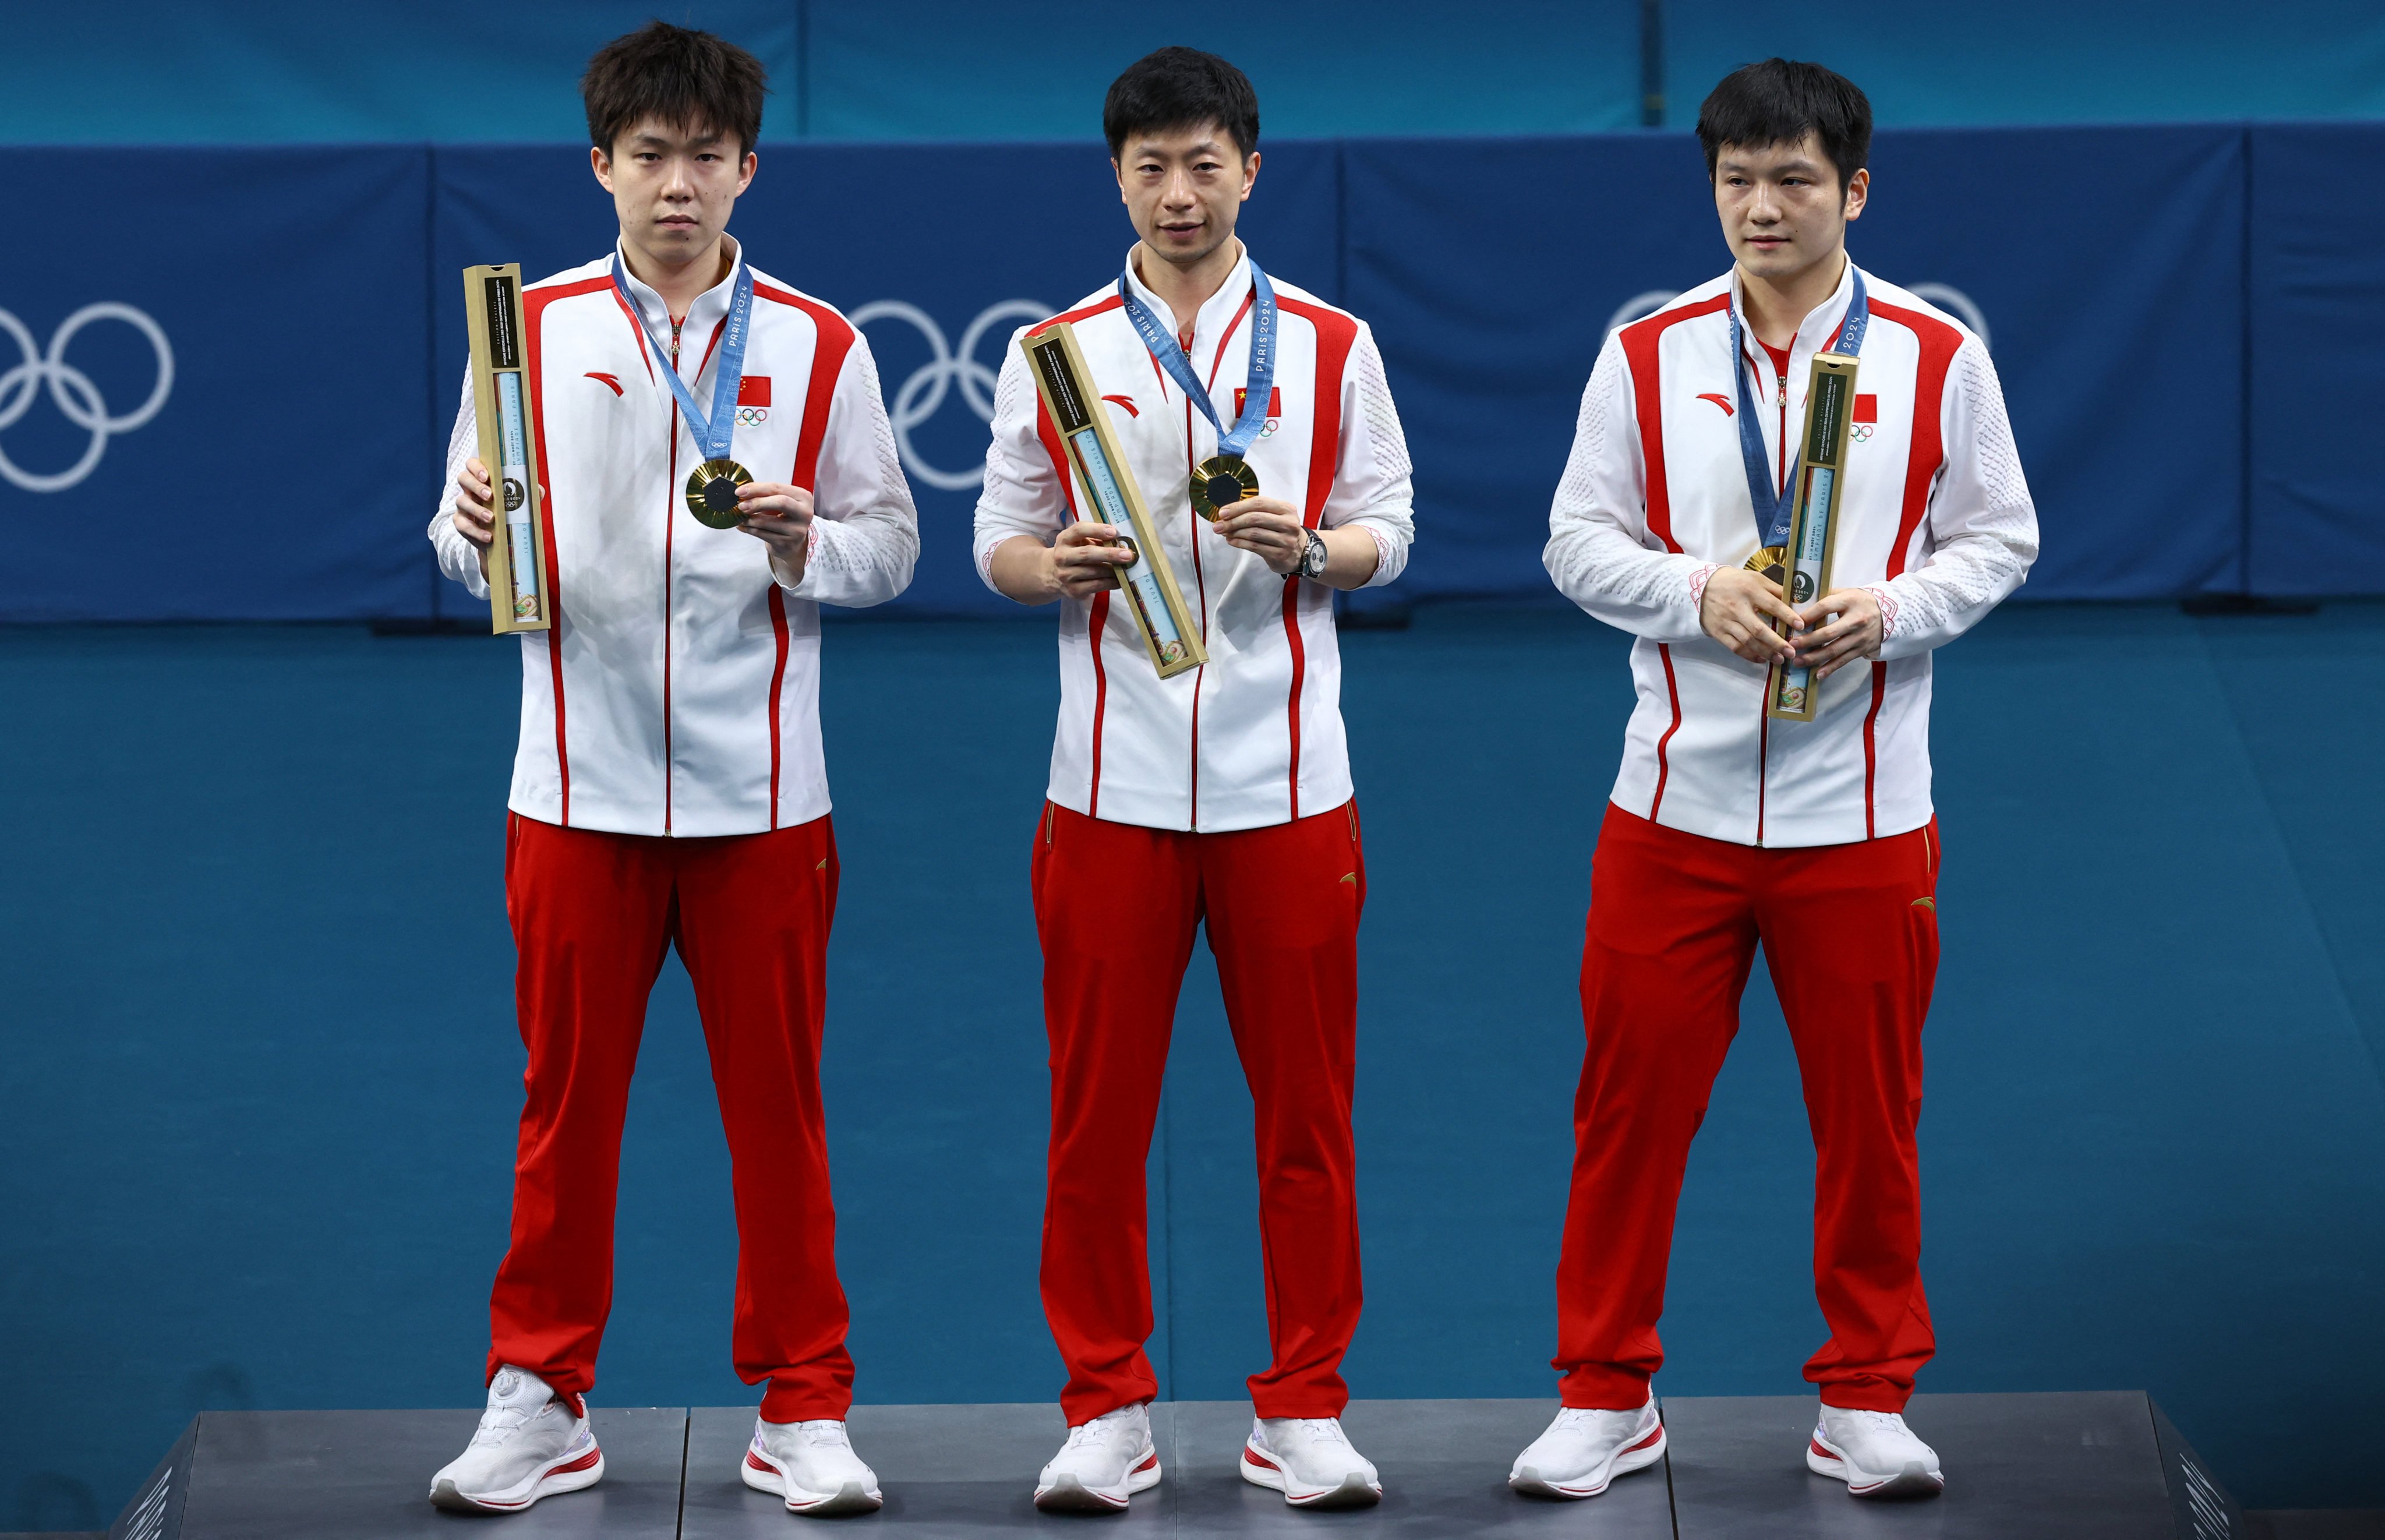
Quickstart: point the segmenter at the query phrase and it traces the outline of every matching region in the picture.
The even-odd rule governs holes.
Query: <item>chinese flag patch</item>
[[[1857,423],[1877,423],[1877,394],[1860,393],[1855,396],[1851,421]]]
[[[1271,418],[1280,418],[1282,414],[1280,386],[1271,387],[1267,414]],[[1234,387],[1234,409],[1238,418],[1243,408],[1247,394],[1247,387]]]
[[[743,375],[741,380],[737,400],[738,406],[768,407],[772,405],[771,391],[771,380],[769,376]]]

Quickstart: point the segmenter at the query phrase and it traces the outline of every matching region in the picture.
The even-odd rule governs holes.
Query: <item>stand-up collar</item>
[[[1856,268],[1850,257],[1846,262],[1835,291],[1800,322],[1791,351],[1792,379],[1803,378],[1794,371],[1834,340],[1852,303]],[[1746,310],[1742,278],[1735,265],[1730,275],[1732,308],[1739,319],[1750,354],[1759,345]]]
[[[711,328],[726,318],[737,277],[743,267],[742,246],[725,232],[721,239],[732,260],[729,270],[719,282],[701,294],[692,304],[682,324],[682,335],[693,333],[708,337]],[[672,320],[667,303],[659,293],[640,280],[630,268],[625,251],[617,239],[617,250],[628,289],[650,334],[667,347]]]
[[[1214,349],[1237,309],[1252,290],[1251,262],[1248,251],[1237,239],[1238,260],[1215,293],[1202,303],[1195,316],[1192,351],[1196,353],[1205,343]],[[1125,267],[1128,282],[1132,291],[1172,332],[1176,318],[1168,304],[1144,282],[1134,263],[1131,247]]]

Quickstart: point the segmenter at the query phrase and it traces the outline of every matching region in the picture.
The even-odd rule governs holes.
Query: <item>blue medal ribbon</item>
[[[1271,284],[1254,259],[1249,265],[1255,293],[1248,370],[1242,408],[1230,432],[1226,429],[1182,345],[1135,293],[1129,275],[1122,273],[1118,286],[1128,315],[1155,360],[1171,376],[1219,434],[1217,455],[1242,459],[1267,420],[1276,356],[1278,308]]]
[[[754,286],[751,271],[740,262],[718,352],[712,412],[703,412],[670,358],[668,350],[656,341],[628,284],[622,263],[617,251],[612,265],[613,282],[649,343],[706,462],[729,457],[735,423],[735,409],[749,336]]]
[[[1737,391],[1739,432],[1760,548],[1780,547],[1788,545],[1794,508],[1792,492],[1797,482],[1793,468],[1785,484],[1775,482],[1751,392],[1739,307],[1735,303],[1729,308],[1729,338]],[[1858,357],[1868,321],[1867,293],[1862,275],[1850,265],[1854,282],[1853,294],[1834,348],[1824,349]]]

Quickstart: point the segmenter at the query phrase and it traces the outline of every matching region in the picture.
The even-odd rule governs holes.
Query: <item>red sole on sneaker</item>
[[[499,1499],[462,1493],[450,1482],[442,1482],[433,1489],[430,1499],[434,1506],[449,1511],[502,1514],[525,1510],[543,1498],[584,1489],[596,1484],[605,1472],[601,1447],[592,1446],[586,1452],[544,1470],[526,1496],[518,1499]]]
[[[1295,1495],[1291,1491],[1291,1479],[1274,1460],[1246,1444],[1242,1459],[1241,1471],[1246,1481],[1280,1492],[1291,1506],[1325,1510],[1372,1506],[1380,1500],[1381,1489],[1354,1472],[1338,1486]]]
[[[1126,1477],[1126,1496],[1116,1496],[1086,1487],[1072,1475],[1065,1475],[1053,1487],[1038,1491],[1033,1500],[1039,1510],[1055,1512],[1116,1512],[1127,1509],[1129,1496],[1152,1489],[1160,1484],[1163,1474],[1155,1447],[1145,1454]]]

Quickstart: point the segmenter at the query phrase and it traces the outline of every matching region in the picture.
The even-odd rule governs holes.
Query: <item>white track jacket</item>
[[[1339,664],[1331,591],[1315,582],[1278,576],[1258,557],[1229,545],[1189,505],[1191,469],[1216,453],[1217,434],[1146,349],[1112,282],[1058,318],[1072,324],[1210,657],[1206,667],[1163,681],[1152,667],[1127,608],[1107,595],[1059,601],[1060,705],[1048,796],[1063,808],[1113,821],[1180,831],[1222,832],[1276,825],[1338,808],[1354,795],[1339,699]],[[1380,561],[1369,586],[1392,582],[1403,569],[1412,534],[1410,461],[1376,345],[1364,322],[1270,275],[1279,299],[1279,345],[1270,422],[1247,457],[1265,494],[1292,501],[1312,527],[1363,526],[1377,541]],[[1013,337],[1000,377],[974,549],[988,584],[993,549],[1021,533],[1047,544],[1084,503]],[[1223,422],[1235,421],[1247,376],[1252,289],[1247,254],[1196,317],[1189,355]],[[1134,278],[1141,298],[1164,319],[1169,308]]]
[[[741,531],[706,528],[687,509],[683,483],[703,457],[637,321],[612,287],[609,257],[525,288],[526,368],[546,488],[544,532],[556,628],[520,635],[524,697],[509,807],[522,816],[569,827],[648,835],[713,836],[757,833],[814,820],[830,810],[818,714],[818,604],[863,607],[889,600],[907,586],[918,549],[917,515],[898,462],[867,341],[833,308],[755,271],[755,303],[731,454],[758,478],[812,489],[817,498],[813,542],[801,583],[789,589],[774,578],[766,545]],[[486,596],[478,556],[449,520],[456,473],[479,446],[475,406],[468,379],[450,448],[447,482],[430,530],[443,572]],[[680,330],[679,369],[699,405],[712,402],[713,359],[736,274],[695,300]],[[629,286],[656,339],[669,347],[673,326],[661,296],[631,277]]]
[[[1853,434],[1829,581],[1837,587],[1867,587],[1879,598],[1886,629],[1879,660],[1845,666],[1825,682],[1814,723],[1770,721],[1762,711],[1766,668],[1742,660],[1702,632],[1699,609],[1707,578],[1721,565],[1742,566],[1758,546],[1740,441],[1728,310],[1739,302],[1734,277],[1713,280],[1606,339],[1584,394],[1570,458],[1554,505],[1544,562],[1558,588],[1592,615],[1639,637],[1631,654],[1637,697],[1612,802],[1665,826],[1742,845],[1802,847],[1889,836],[1921,827],[1932,818],[1928,730],[1932,650],[1960,635],[2021,583],[2039,546],[2036,520],[1993,367],[1980,340],[1941,310],[1865,272],[1871,319],[1861,351]],[[1792,347],[1785,402],[1774,367],[1745,325],[1742,367],[1752,370],[1755,409],[1776,475],[1784,475],[1801,423],[1811,357],[1834,341],[1853,295],[1853,265],[1836,293],[1804,320]]]

